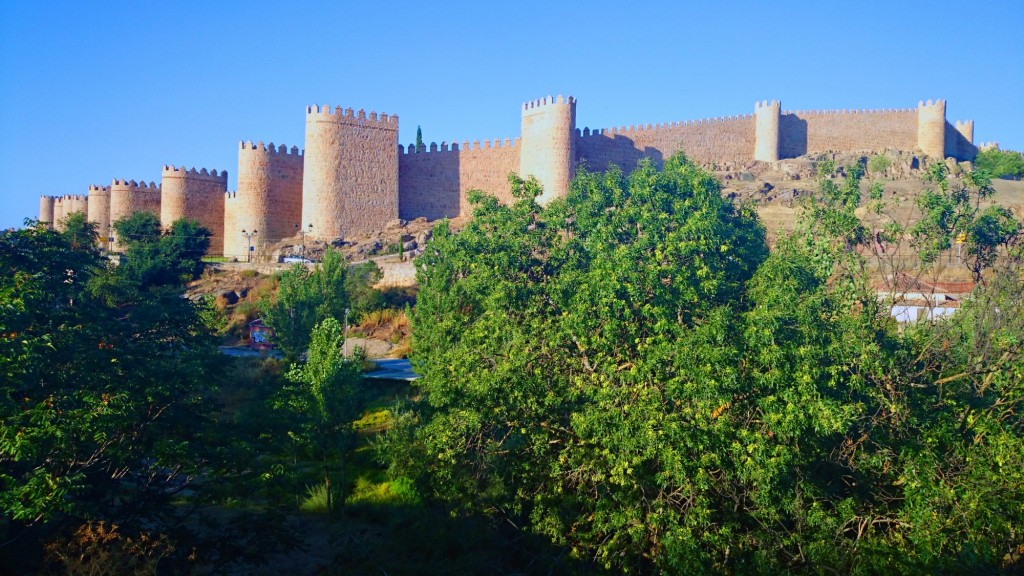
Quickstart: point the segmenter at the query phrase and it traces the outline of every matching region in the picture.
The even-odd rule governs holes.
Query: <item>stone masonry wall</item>
[[[110,187],[110,220],[112,224],[137,212],[149,212],[159,217],[161,213],[161,187],[152,182],[149,183],[114,179]],[[115,234],[115,242],[113,246],[113,250],[121,250],[125,246]]]
[[[110,188],[102,186],[90,185],[88,191],[87,199],[88,209],[87,217],[88,221],[95,223],[101,246],[105,244],[103,239],[109,236],[110,230]]]
[[[615,164],[628,173],[634,169],[641,158],[648,157],[660,166],[664,160],[680,150],[693,160],[701,162],[750,160],[753,156],[755,132],[753,115],[727,117],[692,121],[632,126],[591,131],[588,127],[579,133],[577,143],[577,160],[585,161],[589,170],[605,170],[609,164]]]
[[[399,215],[399,173],[397,146],[398,117],[358,110],[324,107],[307,107],[301,226],[313,225],[312,236],[327,240],[377,232]]]
[[[887,149],[914,150],[918,144],[918,114],[916,109],[896,109],[892,110],[873,110],[783,111],[780,121],[780,158],[791,158],[807,154],[829,151],[883,151]]]
[[[160,217],[162,227],[168,228],[178,219],[185,218],[196,220],[199,224],[212,232],[208,253],[219,255],[224,253],[224,195],[227,190],[227,172],[209,171],[205,168],[198,171],[194,168],[188,169],[164,165],[162,173],[162,187]]]
[[[508,175],[519,170],[519,140],[507,139],[472,143],[465,142],[461,145],[442,143],[439,148],[435,142],[418,153],[412,151],[415,147],[410,144],[408,151],[399,145],[399,196],[400,218],[411,220],[422,216],[432,220],[448,217],[453,218],[467,213],[471,209],[466,196],[470,190],[478,189],[495,196],[505,202],[510,202],[512,198]]]
[[[38,222],[46,224],[48,228],[53,228],[54,218],[54,213],[55,197],[42,195],[40,198],[40,207],[39,211]]]
[[[302,218],[303,153],[294,145],[290,150],[284,145],[276,146],[272,143],[265,147],[261,141],[255,144],[251,142],[240,142],[238,161],[238,186],[234,196],[225,203],[225,242],[224,255],[244,259],[249,246],[249,240],[240,232],[244,229],[249,232],[256,231],[252,241],[256,253],[265,253],[264,248],[296,233],[295,227]],[[228,209],[233,210],[232,221],[228,223]]]

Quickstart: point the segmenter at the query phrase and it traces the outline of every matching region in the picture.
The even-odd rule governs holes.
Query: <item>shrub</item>
[[[157,575],[157,567],[161,560],[171,554],[176,549],[166,535],[153,536],[144,532],[135,537],[127,537],[118,532],[118,525],[109,525],[101,521],[83,524],[71,536],[46,544],[45,555],[47,563],[54,568],[60,568],[65,574],[116,575]]]
[[[1024,176],[1024,155],[1018,152],[998,149],[979,150],[975,160],[975,168],[986,171],[994,177],[999,178],[1019,180]]]
[[[868,162],[868,167],[871,173],[876,174],[884,173],[892,165],[892,161],[886,154],[880,154],[871,157]]]

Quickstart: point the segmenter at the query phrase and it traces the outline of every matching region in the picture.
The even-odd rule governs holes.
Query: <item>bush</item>
[[[868,169],[873,174],[880,174],[885,172],[892,165],[892,161],[886,154],[880,154],[871,157],[868,162]]]
[[[154,537],[144,532],[136,537],[127,537],[117,531],[119,526],[102,522],[89,522],[81,526],[69,537],[59,539],[45,546],[46,561],[52,567],[65,574],[126,575],[154,575],[161,560],[174,552],[175,548],[166,535]]]
[[[994,177],[999,178],[1019,180],[1024,176],[1024,155],[1018,152],[998,149],[979,150],[975,160],[975,169],[984,170]]]

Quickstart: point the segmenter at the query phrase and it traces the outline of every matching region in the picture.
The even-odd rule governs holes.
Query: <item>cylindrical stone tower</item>
[[[185,218],[196,220],[199,224],[212,232],[208,253],[220,255],[224,253],[224,205],[227,188],[227,172],[209,171],[205,168],[198,171],[194,168],[188,169],[164,165],[162,173],[160,214],[162,227],[168,228],[178,219]]]
[[[74,194],[72,195],[66,195],[64,202],[64,218],[66,219],[70,214],[77,213],[81,213],[87,216],[88,206],[87,195]]]
[[[105,244],[105,239],[110,235],[110,187],[91,185],[90,184],[87,197],[88,208],[87,217],[88,221],[95,223],[101,246]]]
[[[574,174],[576,158],[575,150],[576,136],[576,100],[572,97],[565,98],[560,95],[556,98],[549,97],[523,104],[521,124],[521,144],[519,174],[523,177],[535,176],[543,186],[543,193],[536,201],[543,205],[556,198],[566,196]]]
[[[149,212],[158,217],[160,216],[161,190],[159,186],[152,182],[149,183],[123,180],[113,180],[110,189],[110,210],[109,215],[110,223],[114,224],[120,220],[128,217],[137,212]],[[113,249],[118,250],[123,249],[124,244],[120,242],[115,231]]]
[[[303,154],[297,147],[287,148],[284,144],[276,147],[272,143],[266,146],[261,142],[255,144],[251,142],[240,142],[238,161],[238,186],[234,197],[225,200],[225,256],[244,258],[249,247],[249,241],[240,231],[257,232],[252,241],[256,253],[264,252],[260,248],[296,234],[296,226],[302,219],[303,185]]]
[[[331,108],[325,105],[307,107],[302,195],[302,219],[297,224],[310,231],[314,237],[329,240],[379,231],[390,221],[398,218],[398,117],[372,113],[368,116],[362,109],[354,114],[352,109]]]
[[[63,222],[66,215],[66,208],[70,201],[66,201],[66,196],[59,196],[54,199],[53,222],[53,229],[60,231],[64,231]]]
[[[44,195],[40,197],[39,214],[38,220],[41,224],[45,224],[49,228],[53,229],[54,217],[54,210],[55,198],[51,196],[46,196]]]
[[[918,147],[926,155],[934,158],[945,159],[945,108],[946,104],[944,100],[937,100],[933,103],[931,99],[926,102],[919,102],[918,109]]]
[[[781,105],[779,101],[763,101],[755,103],[755,141],[754,160],[769,162],[777,162],[780,158],[779,149]]]

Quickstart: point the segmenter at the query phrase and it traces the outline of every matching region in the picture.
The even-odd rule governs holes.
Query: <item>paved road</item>
[[[419,379],[420,375],[413,373],[409,359],[376,358],[371,360],[377,365],[377,369],[363,375],[367,378],[412,381]],[[240,348],[221,346],[219,351],[226,355],[240,357],[258,357],[262,354],[258,351],[246,348]],[[283,355],[278,349],[263,353],[280,359]]]
[[[409,359],[395,359],[379,358],[372,360],[378,365],[378,369],[363,375],[367,378],[384,379],[413,381],[421,377],[413,372]]]

